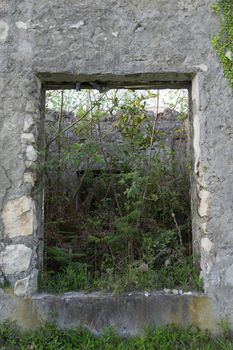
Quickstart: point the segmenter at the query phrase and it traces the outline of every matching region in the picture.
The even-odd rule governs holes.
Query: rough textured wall
[[[232,118],[233,102],[232,95],[217,57],[210,44],[211,37],[218,30],[216,20],[211,10],[211,0],[129,0],[79,0],[54,1],[48,0],[1,0],[0,5],[0,203],[0,236],[1,240],[0,253],[1,272],[12,282],[16,294],[23,296],[35,291],[41,233],[41,207],[42,187],[36,181],[38,154],[37,150],[43,139],[40,135],[43,128],[40,79],[36,78],[37,74],[45,82],[53,79],[56,75],[39,73],[64,73],[55,78],[61,82],[75,81],[81,73],[84,80],[88,80],[88,75],[99,74],[100,80],[107,74],[120,75],[142,73],[150,73],[145,80],[152,76],[161,80],[193,79],[193,112],[195,171],[193,190],[193,224],[195,239],[195,246],[200,246],[201,264],[207,295],[211,297],[218,313],[229,316],[233,323],[233,313],[228,305],[233,305],[233,214],[233,161],[233,131]]]

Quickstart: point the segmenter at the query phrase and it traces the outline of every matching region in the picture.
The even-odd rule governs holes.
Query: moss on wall
[[[220,0],[212,6],[219,20],[219,27],[220,25],[219,33],[213,37],[212,42],[213,47],[217,52],[220,58],[221,62],[223,66],[225,75],[229,81],[233,90],[233,0]]]

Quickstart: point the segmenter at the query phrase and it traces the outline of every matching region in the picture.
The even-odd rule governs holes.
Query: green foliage
[[[231,337],[231,327],[229,322],[226,318],[222,318],[224,319],[221,319],[218,325],[222,333],[225,337],[226,338],[230,339]]]
[[[46,176],[45,207],[45,242],[44,269],[40,275],[40,289],[52,292],[65,292],[71,290],[94,290],[98,289],[117,292],[134,289],[150,289],[179,287],[184,290],[193,289],[202,290],[199,272],[193,266],[191,254],[192,248],[189,188],[190,161],[183,155],[182,162],[177,160],[176,151],[167,148],[163,140],[166,136],[163,131],[155,129],[155,122],[145,109],[146,102],[159,97],[159,92],[148,91],[143,93],[132,92],[123,94],[115,92],[99,104],[99,97],[88,92],[88,99],[93,107],[92,112],[79,122],[72,131],[75,141],[71,142],[66,133],[56,139],[52,151],[48,150],[42,169]],[[174,107],[182,103],[180,119],[184,119],[183,115],[187,109],[187,96],[179,95],[170,105]],[[110,133],[120,132],[123,138],[121,143],[107,141]],[[110,129],[102,122],[110,112],[113,121]],[[48,129],[47,139],[53,138],[57,130],[52,126]],[[181,126],[178,131],[181,136],[186,138],[184,130]],[[83,116],[77,115],[78,121]]]
[[[224,69],[225,76],[228,78],[231,87],[233,88],[233,4],[232,0],[220,0],[213,5],[213,9],[218,17],[220,29],[219,33],[212,39],[212,44],[219,56]]]
[[[104,273],[91,276],[86,265],[81,263],[77,265],[71,264],[67,267],[65,267],[58,272],[53,272],[47,275],[41,276],[39,280],[39,287],[41,291],[45,290],[50,293],[63,293],[76,290],[93,291],[97,290],[108,291],[118,294],[125,291],[140,290],[152,290],[165,288],[178,288],[187,291],[191,289],[198,291],[203,291],[203,283],[199,276],[199,274],[193,264],[192,257],[184,257],[180,251],[180,259],[176,263],[172,264],[168,258],[169,265],[157,269],[149,268],[148,271],[142,271],[141,268],[143,261],[137,261],[132,264],[127,266],[120,272],[116,272],[113,266],[109,266],[109,263]]]
[[[85,265],[80,263],[69,263],[68,267],[63,267],[60,272],[51,271],[46,277],[46,275],[40,276],[39,283],[39,289],[43,291],[46,287],[47,292],[56,293],[64,293],[73,290],[87,290],[89,287],[89,283],[88,278],[87,269]],[[60,256],[55,256],[56,259]],[[67,259],[66,264],[67,266]]]
[[[143,335],[140,335],[126,338],[122,338],[115,333],[113,329],[109,328],[105,330],[101,336],[97,337],[93,335],[87,329],[81,328],[65,330],[58,329],[55,325],[47,323],[35,330],[24,333],[20,332],[16,324],[5,322],[0,327],[0,346],[2,349],[17,350],[71,350],[127,350],[153,350],[157,349],[172,350],[222,350],[233,349],[233,344],[231,336],[223,334],[218,335],[218,337],[213,337],[206,331],[202,331],[194,327],[182,328],[175,326],[169,326],[165,328],[157,328],[147,327]]]
[[[6,280],[5,279],[3,283],[0,283],[0,288],[5,289],[9,288],[10,286],[10,282]]]

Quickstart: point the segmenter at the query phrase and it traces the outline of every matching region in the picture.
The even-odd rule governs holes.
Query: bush
[[[176,157],[176,151],[169,148],[164,140],[164,133],[156,129],[156,114],[153,121],[145,109],[145,95],[133,94],[124,96],[122,104],[116,94],[108,102],[108,110],[97,101],[92,101],[93,108],[90,115],[77,115],[79,123],[73,131],[74,140],[68,135],[59,133],[57,138],[53,128],[48,133],[48,137],[58,143],[51,150],[47,147],[46,158],[42,168],[46,178],[45,207],[45,265],[40,277],[40,288],[53,292],[64,292],[70,290],[91,290],[96,289],[118,291],[134,289],[151,289],[176,286],[185,289],[201,289],[201,283],[198,274],[192,263],[192,244],[190,202],[189,193],[190,183],[189,179],[190,163],[187,156],[183,155],[182,161]],[[123,142],[111,144],[107,138],[112,131],[121,133]],[[104,124],[110,109],[113,121],[110,128]],[[178,130],[180,139],[187,137],[182,128]],[[63,111],[59,118],[60,124]],[[155,93],[153,99],[159,96]],[[150,91],[147,98],[151,98]]]

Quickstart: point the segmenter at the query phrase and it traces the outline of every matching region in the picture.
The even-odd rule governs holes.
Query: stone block
[[[26,115],[24,119],[24,132],[29,132],[32,127],[34,124],[34,123],[33,119],[31,115]]]
[[[6,190],[10,187],[10,182],[3,168],[0,165],[0,184],[1,182],[0,191],[0,208],[1,208],[5,194]]]
[[[21,142],[24,143],[29,143],[27,144],[35,143],[35,138],[33,134],[31,133],[25,133],[21,134]]]
[[[208,211],[210,204],[211,196],[210,192],[204,189],[203,189],[199,192],[200,204],[198,210],[199,215],[202,217],[206,216],[208,215]]]
[[[27,293],[28,288],[29,286],[30,276],[28,276],[24,278],[19,280],[15,283],[14,290],[14,294],[17,296],[22,297],[26,295]]]
[[[211,252],[213,248],[213,244],[209,238],[207,237],[205,237],[201,239],[201,246],[203,250],[207,253],[210,253]]]
[[[36,174],[31,172],[27,172],[25,173],[24,174],[24,182],[31,185],[33,187],[35,184],[36,178]]]
[[[30,266],[32,255],[32,249],[22,244],[13,244],[6,246],[6,247],[4,251],[0,252],[0,268],[3,272],[6,275],[10,275],[12,274],[24,272],[28,270]]]
[[[37,156],[38,156],[36,149],[33,146],[29,145],[28,145],[26,149],[26,157],[28,161],[33,161],[33,162],[37,160]]]
[[[14,293],[16,296],[23,297],[30,296],[36,293],[37,287],[38,270],[36,269],[34,269],[30,275],[24,278],[17,281],[16,282],[14,288]]]
[[[2,216],[3,218],[3,222],[5,226],[5,235],[10,238],[18,236],[27,236],[33,234],[33,229],[35,225],[35,214],[34,203],[31,197],[26,196],[22,196],[22,197],[8,201],[4,207]]]

